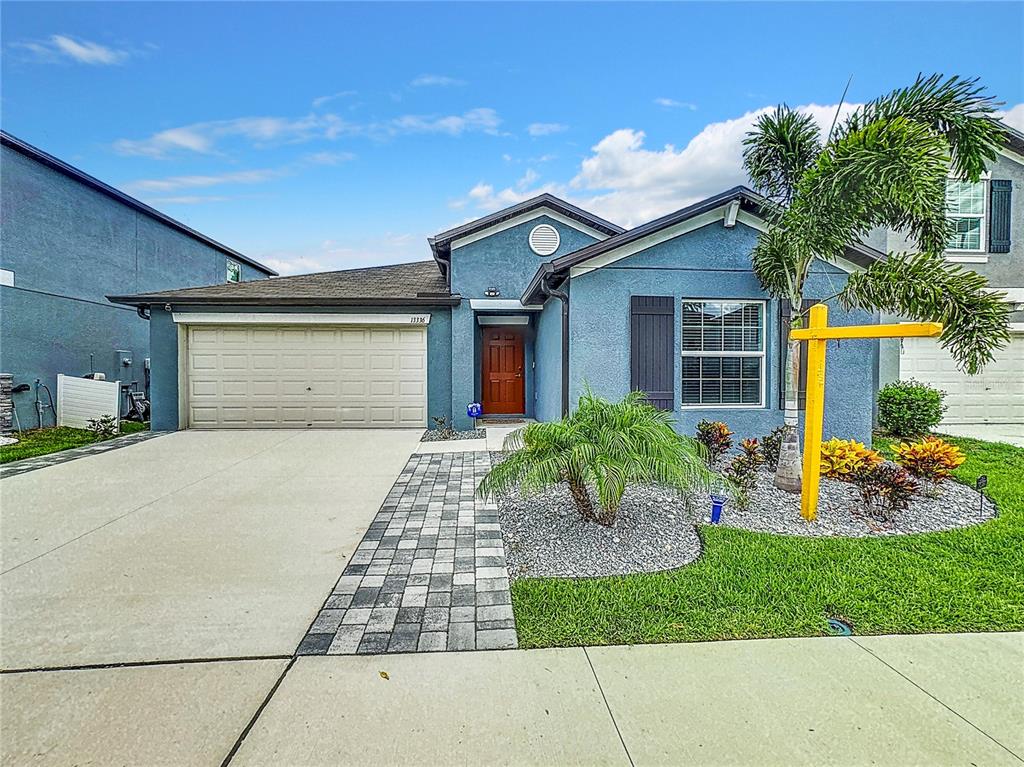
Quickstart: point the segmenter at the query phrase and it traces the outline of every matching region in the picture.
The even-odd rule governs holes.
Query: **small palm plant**
[[[480,484],[477,494],[491,498],[517,486],[526,494],[539,492],[563,482],[567,484],[575,506],[583,518],[608,526],[614,523],[624,492],[629,485],[655,483],[682,493],[709,487],[712,475],[707,468],[703,448],[694,440],[680,435],[673,429],[671,413],[657,409],[647,403],[643,392],[631,392],[620,402],[612,403],[594,395],[587,389],[581,397],[577,410],[558,422],[532,424],[507,436],[504,447],[510,453],[506,460],[492,468]],[[591,486],[596,494],[597,506],[591,496]]]

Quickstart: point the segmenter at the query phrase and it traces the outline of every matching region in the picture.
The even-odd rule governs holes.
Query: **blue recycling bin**
[[[720,522],[721,516],[724,506],[728,500],[728,496],[715,493],[711,493],[710,497],[712,505],[711,514],[711,523],[716,524]]]

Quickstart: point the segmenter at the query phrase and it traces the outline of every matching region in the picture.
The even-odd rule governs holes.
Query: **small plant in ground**
[[[741,443],[741,453],[733,457],[723,473],[737,488],[736,503],[741,508],[746,508],[749,504],[749,493],[755,488],[758,468],[765,462],[764,455],[757,439],[744,439]]]
[[[452,423],[451,425],[445,416],[438,416],[430,418],[435,423],[435,428],[441,440],[450,440],[455,438],[457,434]]]
[[[706,447],[708,464],[713,467],[717,462],[732,446],[732,433],[724,422],[701,420],[696,426],[696,440]]]
[[[867,512],[886,521],[891,522],[899,510],[906,509],[912,496],[916,493],[919,487],[917,482],[907,470],[888,461],[873,465],[862,465],[851,475],[850,480],[858,489]]]
[[[926,384],[913,380],[891,382],[881,389],[878,399],[878,416],[881,427],[890,434],[900,437],[911,437],[926,433],[939,424],[946,408],[943,402],[946,393]]]
[[[88,422],[88,427],[98,440],[104,440],[118,435],[118,429],[117,420],[111,415],[104,415],[96,419],[90,419]]]
[[[784,425],[774,429],[767,435],[761,438],[761,442],[765,465],[773,472],[777,469],[781,446],[785,429]]]
[[[543,491],[561,483],[567,484],[575,506],[582,517],[609,526],[613,524],[624,492],[629,485],[656,483],[684,495],[695,490],[707,490],[712,476],[705,465],[701,449],[693,439],[679,435],[673,428],[672,414],[655,408],[645,402],[643,392],[630,392],[621,402],[613,403],[596,396],[588,390],[580,397],[577,409],[559,422],[533,423],[510,434],[505,441],[506,459],[492,467],[476,491],[483,497],[492,497],[516,486],[525,494]],[[597,506],[590,495],[592,486],[596,494]]]
[[[854,440],[842,440],[834,438],[821,444],[821,471],[823,475],[834,479],[849,480],[852,476],[863,468],[874,466],[881,463],[883,459],[879,453]]]
[[[918,442],[910,443],[903,442],[893,447],[897,463],[905,468],[915,477],[937,483],[949,477],[952,471],[964,463],[966,457],[959,448],[939,438],[930,436]]]

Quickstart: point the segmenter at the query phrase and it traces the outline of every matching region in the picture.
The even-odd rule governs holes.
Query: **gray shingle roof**
[[[447,304],[457,302],[458,297],[452,298],[445,281],[434,260],[292,276],[126,296],[107,296],[112,302],[136,306],[162,303],[181,304],[266,304],[347,305]]]

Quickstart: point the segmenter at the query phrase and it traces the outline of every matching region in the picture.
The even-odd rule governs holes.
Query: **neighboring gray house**
[[[943,430],[994,439],[1024,440],[1024,134],[1008,128],[1009,141],[983,179],[974,184],[951,177],[947,184],[947,213],[957,229],[946,255],[949,260],[984,275],[994,289],[1004,292],[1015,310],[1011,316],[1012,341],[978,376],[968,376],[960,372],[949,354],[933,339],[882,340],[880,347],[880,383],[912,378],[934,385],[946,392],[947,411],[942,426]],[[907,252],[911,246],[899,232],[878,230],[869,241],[875,248],[888,252]],[[899,321],[896,317],[882,317],[883,322]]]
[[[485,416],[557,419],[574,403],[585,385],[611,399],[637,388],[647,391],[654,403],[676,413],[680,429],[689,433],[702,418],[725,420],[740,436],[760,436],[781,424],[782,305],[765,294],[751,268],[750,253],[763,227],[763,197],[740,186],[628,231],[547,193],[433,237],[429,242],[434,260],[230,285],[110,295],[113,302],[150,311],[154,428],[426,427],[431,416],[453,417],[458,427],[473,425],[466,405],[480,402]],[[873,399],[877,384],[877,341],[846,342],[829,350],[825,435],[870,441]],[[850,272],[882,255],[868,246],[851,247],[841,265],[815,264],[807,284],[807,296],[832,296]],[[835,309],[831,319],[838,325],[876,321],[871,315]]]
[[[57,373],[79,376],[97,371],[111,380],[146,382],[149,345],[149,324],[131,308],[109,303],[106,294],[159,290],[182,286],[262,279],[277,272],[201,234],[50,155],[6,133],[0,132],[0,340],[0,371],[14,375],[14,385],[28,383],[34,390],[13,395],[21,427],[36,427],[34,383],[37,378],[55,394]],[[53,413],[46,411],[43,425],[53,425]]]

